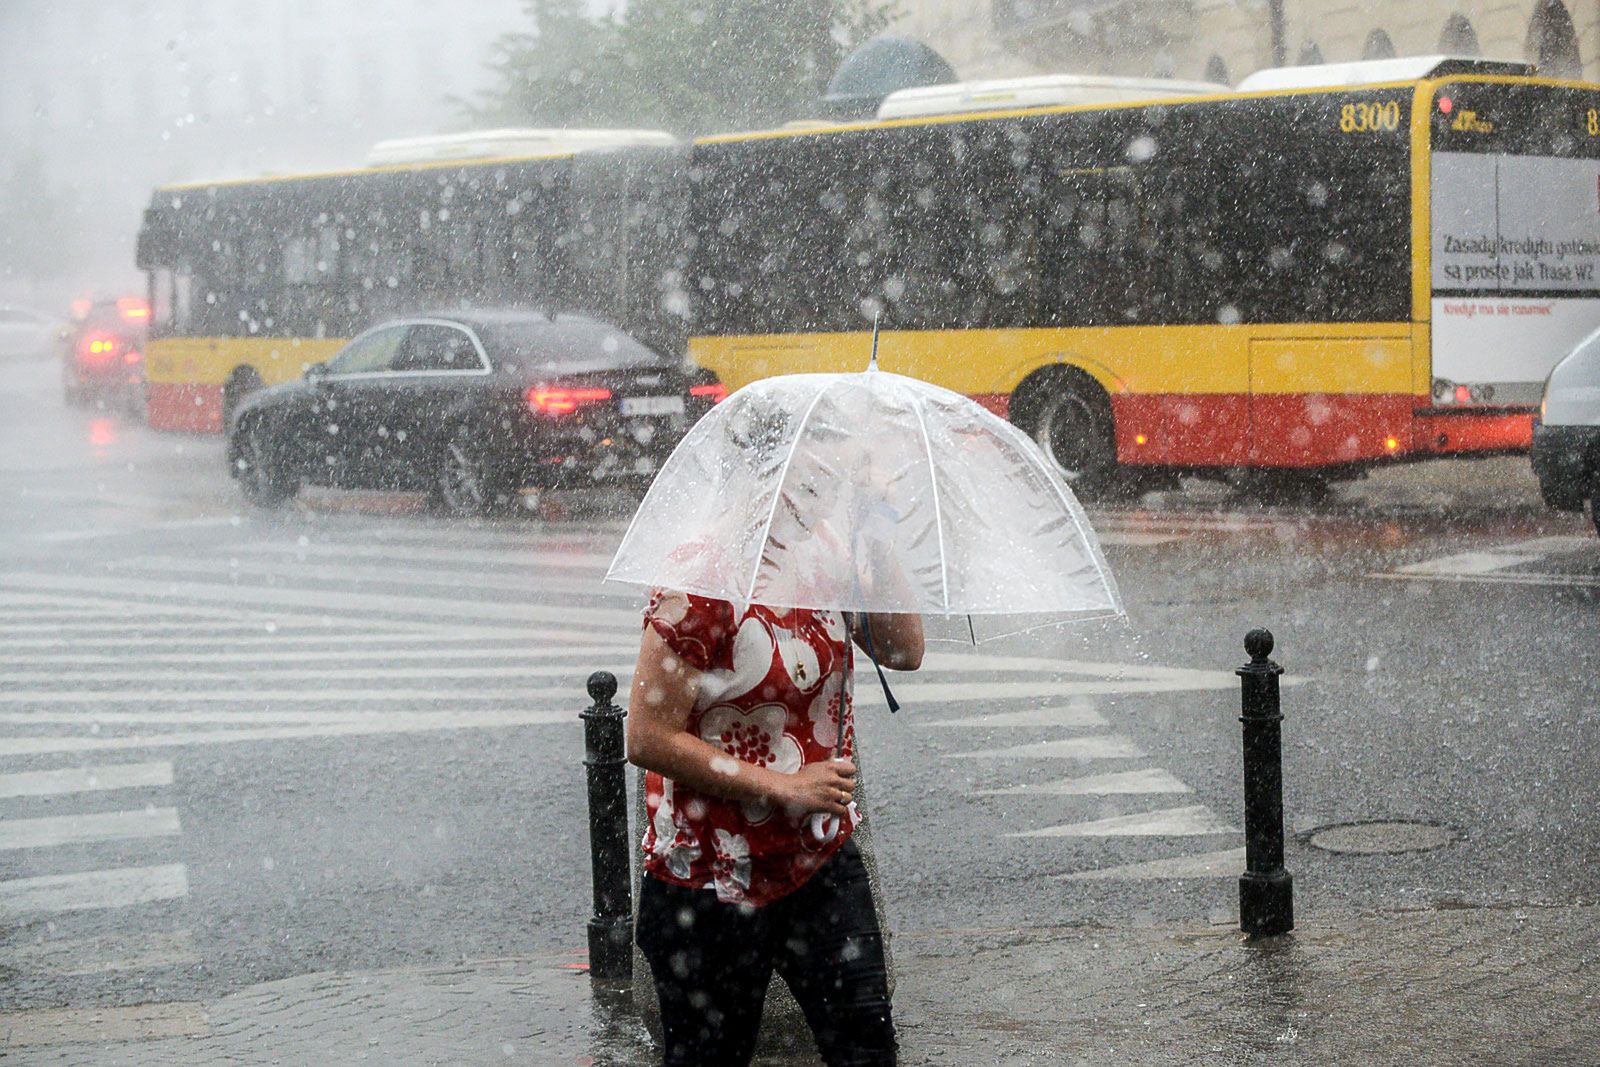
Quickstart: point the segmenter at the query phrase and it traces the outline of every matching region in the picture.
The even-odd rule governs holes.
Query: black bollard
[[[584,721],[594,908],[596,912],[587,925],[591,977],[612,981],[629,981],[632,973],[631,853],[626,797],[625,710],[611,703],[619,684],[611,673],[597,670],[586,682],[593,705],[580,714]]]
[[[1252,661],[1235,672],[1241,677],[1241,712],[1245,798],[1246,873],[1240,877],[1240,929],[1250,937],[1276,936],[1293,930],[1292,877],[1284,867],[1284,845],[1279,678],[1284,669],[1268,658],[1275,644],[1270,631],[1255,628],[1245,637],[1245,647]]]

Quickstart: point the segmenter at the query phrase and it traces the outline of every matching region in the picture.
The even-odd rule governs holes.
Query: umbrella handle
[[[836,815],[828,815],[821,812],[812,814],[809,821],[809,830],[814,839],[822,843],[831,842],[838,834],[840,827],[840,817]]]
[[[811,815],[809,822],[809,831],[818,842],[825,843],[833,841],[838,835],[842,827],[842,817],[835,815],[830,815],[818,812]],[[854,800],[847,806],[854,822],[856,814],[856,806]]]

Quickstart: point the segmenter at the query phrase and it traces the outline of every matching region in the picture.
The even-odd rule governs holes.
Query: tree
[[[886,27],[898,14],[898,0],[631,0],[623,16],[587,19],[575,0],[529,0],[530,32],[505,35],[495,43],[491,63],[497,84],[466,112],[473,121],[543,126],[592,125],[661,127],[686,135],[726,129],[773,125],[786,120],[817,116],[820,92],[846,52]]]

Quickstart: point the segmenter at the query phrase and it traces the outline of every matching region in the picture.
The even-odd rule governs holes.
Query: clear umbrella
[[[1028,437],[963,395],[872,367],[863,373],[787,375],[760,380],[729,396],[696,424],[665,463],[633,519],[608,572],[609,580],[675,589],[739,603],[863,612],[903,612],[956,620],[944,633],[976,641],[1052,622],[1122,614],[1121,601],[1092,529],[1074,496]]]

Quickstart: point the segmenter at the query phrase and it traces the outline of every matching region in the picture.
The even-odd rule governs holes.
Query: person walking
[[[852,640],[891,669],[915,670],[923,659],[922,617],[908,614],[849,615],[827,610],[773,608],[655,588],[649,597],[630,703],[628,742],[629,760],[647,771],[643,877],[635,937],[650,966],[660,1005],[666,1067],[743,1065],[753,1056],[766,991],[774,969],[790,986],[828,1067],[893,1065],[897,1052],[882,942],[865,867],[851,836],[862,819],[855,803]]]

